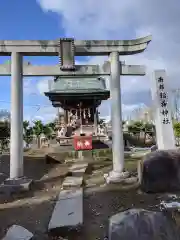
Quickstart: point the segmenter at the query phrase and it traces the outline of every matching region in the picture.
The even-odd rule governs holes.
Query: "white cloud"
[[[42,120],[43,122],[47,122],[51,121],[55,118],[57,113],[57,109],[53,108],[50,101],[49,100],[49,104],[42,104],[47,98],[44,94],[48,89],[48,80],[49,78],[42,79],[34,78],[24,78],[24,97],[25,101],[30,102],[31,98],[36,98],[37,102],[32,101],[36,103],[32,104],[24,105],[24,119],[25,119],[31,122],[37,120]]]
[[[180,2],[177,0],[167,1],[169,0],[138,0],[134,1],[130,0],[97,0],[37,0],[44,11],[51,11],[59,14],[60,18],[59,18],[63,26],[67,36],[72,36],[77,39],[127,39],[139,37],[152,33],[153,39],[148,48],[144,53],[132,56],[122,57],[122,61],[125,59],[127,64],[143,64],[147,66],[147,77],[121,77],[121,83],[123,91],[123,104],[127,106],[139,104],[143,102],[148,103],[150,102],[150,97],[148,93],[150,86],[149,74],[155,69],[161,68],[165,68],[168,73],[171,88],[180,87],[180,82],[179,80],[180,70],[179,66],[180,62],[180,35],[179,31],[180,21],[179,15],[180,11]],[[88,63],[101,63],[104,61],[104,57],[94,57],[89,59]],[[103,115],[108,115],[105,105],[110,103],[108,101],[104,106],[104,102],[101,108],[102,108]]]
[[[31,95],[37,94],[38,93],[37,89],[38,91],[36,84],[36,79],[32,78],[28,77],[30,78],[24,78],[23,81],[23,86],[24,90],[23,88],[24,95],[28,96]]]
[[[48,84],[49,78],[44,78],[46,79],[41,79],[43,80],[38,81],[37,86],[37,88],[40,94],[44,95],[44,92],[48,92],[49,88],[48,89]]]
[[[46,123],[47,122],[49,122],[55,119],[57,115],[57,109],[56,109],[51,106],[44,106],[46,107],[41,107],[37,108],[34,112],[33,110],[33,114],[29,114],[28,116],[28,113],[25,117],[25,119],[31,122],[38,120],[40,120]]]

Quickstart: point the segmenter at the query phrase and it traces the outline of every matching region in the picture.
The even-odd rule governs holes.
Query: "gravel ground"
[[[109,217],[121,211],[123,211],[133,207],[139,208],[154,209],[154,206],[159,203],[159,195],[152,195],[140,194],[137,190],[133,189],[122,191],[118,189],[116,190],[112,190],[108,189],[107,191],[97,191],[93,193],[85,195],[84,202],[84,228],[82,232],[82,236],[73,239],[76,240],[80,240],[84,239],[89,240],[102,239],[106,239],[108,231],[108,221]]]
[[[64,178],[67,173],[67,166],[55,164],[46,164],[44,158],[26,157],[24,159],[24,171],[26,176],[35,180],[35,182],[30,192],[11,196],[10,198],[2,195],[0,195],[0,239],[3,237],[8,227],[9,227],[13,224],[18,224],[26,228],[34,233],[39,236],[42,236],[44,232],[46,232],[49,221],[55,203],[56,195],[60,192],[61,184]],[[0,162],[0,168],[3,173],[9,174],[9,156],[2,156]]]
[[[7,203],[0,203],[0,238],[3,237],[8,227],[9,227],[13,224],[18,224],[25,227],[36,235],[38,240],[41,239],[48,239],[46,232],[50,217],[55,203],[55,199],[60,190],[63,179],[67,172],[67,166],[55,164],[46,164],[44,158],[29,157],[25,157],[25,175],[36,180],[34,185],[29,193],[25,193],[18,196],[12,196]],[[107,239],[108,225],[108,220],[110,216],[119,212],[133,207],[149,209],[155,209],[155,206],[160,203],[159,195],[148,195],[142,193],[135,187],[124,190],[118,186],[101,187],[103,180],[102,176],[103,172],[107,172],[110,168],[109,164],[103,168],[99,169],[97,166],[94,171],[100,170],[99,174],[95,174],[96,178],[91,174],[85,177],[89,181],[95,178],[96,187],[91,187],[85,188],[84,201],[84,225],[79,233],[68,236],[67,240],[90,240]],[[8,174],[9,170],[9,156],[3,156],[0,162],[0,170]]]

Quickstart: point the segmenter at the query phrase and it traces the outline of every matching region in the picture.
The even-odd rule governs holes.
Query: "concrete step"
[[[77,163],[75,164],[74,164],[69,168],[69,172],[72,176],[77,177],[83,176],[86,171],[87,167],[88,167],[88,163]]]
[[[58,231],[61,235],[61,231],[72,229],[76,229],[83,224],[83,190],[81,187],[80,189],[74,190],[62,190],[59,195],[51,218],[49,223],[48,230],[49,232]]]
[[[80,188],[82,186],[83,182],[83,176],[78,177],[70,176],[68,177],[66,177],[63,182],[62,184],[62,188],[64,189],[75,188]]]

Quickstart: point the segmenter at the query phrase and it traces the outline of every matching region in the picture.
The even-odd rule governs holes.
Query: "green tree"
[[[128,127],[128,132],[129,132],[134,135],[138,136],[138,138],[139,138],[141,130],[142,132],[144,127],[143,124],[143,123],[139,121],[136,121],[134,122],[130,125]]]
[[[33,129],[30,125],[28,121],[24,121],[23,124],[23,138],[26,144],[27,149],[28,148],[30,144],[33,140]]]
[[[122,123],[122,125],[126,124],[126,121],[123,120]]]
[[[38,120],[33,122],[34,124],[33,129],[33,133],[36,135],[37,139],[38,148],[42,147],[41,146],[40,137],[42,133],[43,135],[44,131],[44,125],[41,120]]]
[[[45,136],[48,140],[49,141],[52,139],[53,131],[52,127],[50,126],[52,126],[51,123],[47,123],[49,124],[44,125],[43,132]]]
[[[56,125],[55,121],[53,122],[51,122],[45,125],[49,126],[52,130],[53,131],[55,131]]]
[[[148,134],[150,136],[153,137],[155,136],[155,128],[154,124],[150,123],[144,123],[142,131],[144,132],[144,143],[146,140]]]
[[[99,120],[98,124],[101,125],[105,125],[105,119],[99,119]]]
[[[180,138],[180,122],[174,122],[173,125],[174,133],[177,138]]]
[[[145,123],[144,126],[144,130],[145,132],[151,134],[149,135],[154,135],[155,131],[155,125],[152,123]]]
[[[146,143],[147,135],[150,135],[152,138],[154,142],[154,139],[153,139],[155,135],[155,126],[151,123],[146,123],[139,121],[134,121],[136,122],[132,122],[132,124],[128,126],[128,131],[131,135],[132,136],[138,140],[136,141],[141,141],[142,143],[142,140],[144,145]],[[143,138],[140,138],[140,133],[143,133]]]
[[[7,148],[8,145],[10,140],[10,123],[7,121],[1,121],[0,124],[0,139],[1,151],[2,151],[6,148]]]

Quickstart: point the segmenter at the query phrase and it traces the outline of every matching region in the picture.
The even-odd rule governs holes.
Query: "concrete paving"
[[[83,190],[81,187],[80,189],[74,190],[65,190],[61,191],[58,197],[58,200],[55,206],[50,222],[49,221],[48,231],[52,231],[58,228],[71,227],[76,227],[82,224],[83,222]]]
[[[83,224],[83,190],[81,186],[82,186],[83,182],[83,176],[88,166],[88,163],[84,163],[80,162],[73,164],[69,169],[69,173],[73,176],[69,176],[65,178],[63,184],[62,182],[62,186],[63,190],[60,193],[53,212],[52,215],[48,228],[49,233],[53,233],[53,231],[59,231],[64,232],[65,229],[70,230],[68,229],[73,229],[79,227]]]

